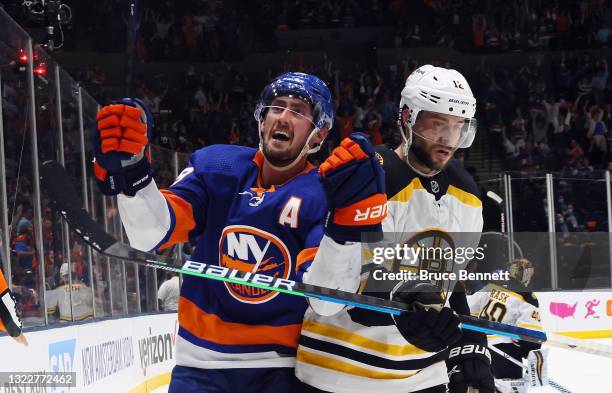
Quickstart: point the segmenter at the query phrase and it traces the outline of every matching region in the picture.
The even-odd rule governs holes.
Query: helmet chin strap
[[[266,154],[263,148],[264,139],[263,136],[262,121],[258,122],[259,140],[259,149],[262,153],[267,164],[273,169],[277,171],[282,172],[287,171],[291,169],[301,161],[304,156],[314,153],[320,150],[322,143],[312,148],[309,147],[311,139],[319,132],[319,129],[315,127],[311,132],[308,137],[303,146],[300,152],[292,162],[287,165],[283,166],[278,166],[271,163]]]

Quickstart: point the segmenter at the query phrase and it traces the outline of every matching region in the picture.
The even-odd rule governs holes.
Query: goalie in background
[[[508,237],[500,233],[490,232],[483,234],[480,245],[484,250],[484,258],[476,264],[475,269],[479,272],[490,272],[509,271],[510,280],[506,281],[474,282],[470,283],[475,292],[467,298],[471,314],[480,318],[530,329],[542,330],[537,298],[528,288],[535,271],[531,262],[524,258],[518,245],[514,242],[514,254],[517,258],[510,260],[508,253]],[[528,386],[542,386],[547,384],[545,368],[546,352],[539,349],[541,345],[524,341],[517,341],[497,335],[488,335],[488,343],[520,362],[527,358],[534,375],[524,376],[522,368],[492,350],[492,368],[495,378],[496,389],[500,392],[526,392]]]

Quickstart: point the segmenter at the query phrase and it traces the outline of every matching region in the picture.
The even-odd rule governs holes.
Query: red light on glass
[[[18,62],[20,65],[24,65],[27,64],[28,60],[27,52],[23,49],[20,49],[19,51],[18,58]],[[37,62],[38,60],[38,55],[36,52],[33,54],[33,58],[34,62]]]
[[[26,53],[22,48],[19,52],[19,54],[18,59],[20,64],[26,64],[27,62],[27,55]]]
[[[41,76],[45,76],[47,72],[47,67],[45,63],[41,63],[36,67],[33,69],[34,73]]]

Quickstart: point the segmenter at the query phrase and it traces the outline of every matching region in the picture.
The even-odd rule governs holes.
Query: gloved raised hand
[[[369,140],[364,134],[354,133],[349,138],[345,138],[325,162],[320,165],[320,172],[328,203],[329,210],[325,223],[325,234],[338,242],[361,242],[361,232],[366,232],[382,234],[382,222],[387,215],[384,172],[380,163],[375,156],[374,148]]]
[[[136,192],[150,183],[152,179],[152,173],[150,162],[149,144],[153,126],[152,115],[141,100],[135,99],[122,99],[104,107],[97,113],[97,122],[93,128],[92,136],[94,152],[94,174],[100,190],[104,195],[115,195],[121,193],[130,196],[134,196]]]
[[[423,350],[430,352],[438,352],[455,343],[461,338],[461,330],[459,326],[460,320],[449,307],[441,307],[444,303],[444,299],[438,287],[426,282],[417,282],[407,281],[396,288],[391,294],[392,300],[401,302],[411,305],[412,311],[408,311],[392,316],[396,326],[404,338],[411,344]],[[433,305],[439,307],[423,307],[423,305]]]

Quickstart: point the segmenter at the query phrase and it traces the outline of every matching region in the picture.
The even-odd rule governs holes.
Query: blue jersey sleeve
[[[171,216],[171,229],[170,229],[158,248],[165,248],[177,243],[184,242],[197,237],[203,232],[209,196],[209,192],[203,174],[199,169],[198,155],[200,151],[193,154],[188,165],[181,173],[173,184],[167,189],[161,191],[165,198],[168,204]]]

